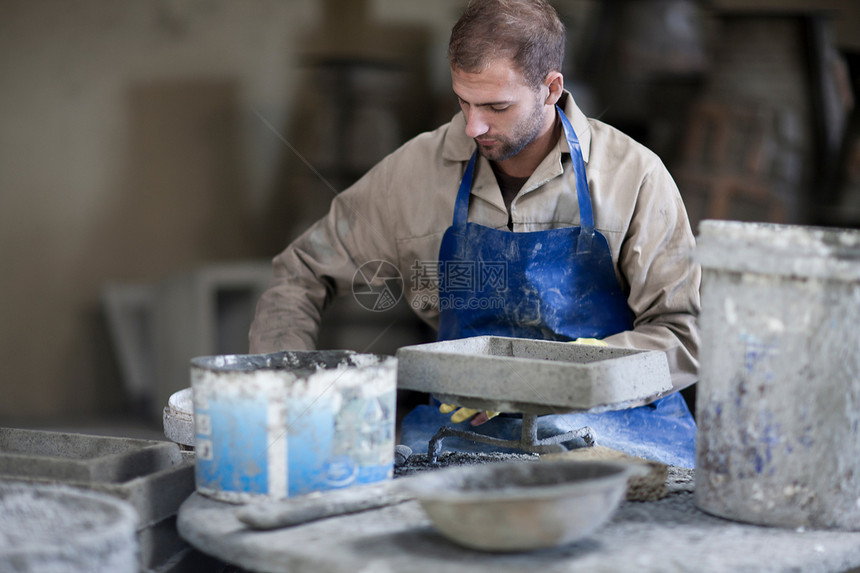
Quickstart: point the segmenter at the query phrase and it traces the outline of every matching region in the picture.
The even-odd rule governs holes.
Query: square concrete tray
[[[0,428],[0,478],[38,482],[59,483],[107,493],[131,503],[138,512],[140,529],[176,514],[179,506],[194,490],[194,457],[181,452],[177,444],[171,442],[8,428]]]
[[[403,347],[397,351],[399,388],[431,393],[443,402],[483,409],[541,414],[569,411],[597,411],[623,409],[664,394],[672,389],[667,359],[664,352],[584,345],[561,342],[487,336],[469,338]]]
[[[151,472],[157,466],[172,465],[181,461],[181,456],[176,445],[170,442],[109,437],[5,428],[0,428],[0,475],[56,479],[64,481],[75,481],[113,483],[123,482]]]

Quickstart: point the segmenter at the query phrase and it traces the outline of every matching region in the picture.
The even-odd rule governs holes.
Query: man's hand
[[[439,411],[444,414],[452,413],[451,418],[452,423],[460,423],[472,417],[470,424],[473,426],[478,426],[497,416],[498,412],[487,411],[481,412],[478,410],[467,408],[458,408],[457,406],[449,404],[440,404]]]

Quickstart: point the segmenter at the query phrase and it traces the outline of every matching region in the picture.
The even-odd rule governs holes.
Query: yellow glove
[[[594,338],[578,338],[569,342],[573,343],[586,345],[599,346],[609,346],[605,341]]]
[[[460,423],[474,416],[479,413],[479,410],[467,408],[458,408],[457,406],[449,404],[440,404],[439,411],[444,414],[454,412],[451,417],[451,421],[454,423]],[[499,412],[486,411],[487,420],[491,419],[497,416]]]

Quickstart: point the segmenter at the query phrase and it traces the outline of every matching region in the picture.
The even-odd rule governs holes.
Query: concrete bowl
[[[624,496],[628,479],[637,471],[634,467],[622,463],[563,460],[542,462],[519,461],[447,468],[417,476],[410,488],[435,527],[448,539],[467,548],[493,552],[513,552],[537,550],[568,544],[589,536],[610,518]]]

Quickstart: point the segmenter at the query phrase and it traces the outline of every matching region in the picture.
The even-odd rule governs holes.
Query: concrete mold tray
[[[146,473],[154,466],[180,456],[173,444],[166,442],[93,436],[66,433],[0,428],[0,474],[7,476],[56,479],[65,481],[122,482]]]
[[[194,459],[180,451],[178,445],[170,442],[7,428],[0,428],[0,479],[65,484],[103,492],[131,503],[138,512],[141,527],[156,523],[175,515],[180,504],[194,489]]]
[[[598,411],[623,409],[657,397],[672,390],[667,359],[664,352],[574,344],[565,342],[483,336],[404,347],[397,351],[399,388],[431,393],[443,402],[482,409],[540,414],[574,411]]]

